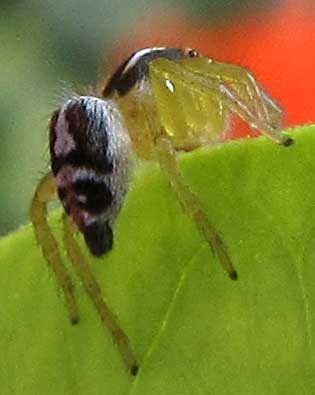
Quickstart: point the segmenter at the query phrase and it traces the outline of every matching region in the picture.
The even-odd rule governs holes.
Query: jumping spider
[[[281,134],[282,112],[275,102],[261,88],[253,76],[245,69],[236,65],[220,63],[203,56],[191,49],[169,48],[147,48],[134,53],[116,70],[103,89],[101,97],[85,96],[71,96],[53,113],[50,123],[50,138],[51,170],[39,183],[32,202],[31,215],[37,240],[63,291],[72,324],[78,322],[79,316],[73,283],[60,255],[58,245],[48,224],[47,215],[47,205],[57,193],[63,206],[64,242],[68,255],[84,285],[104,324],[110,331],[130,372],[136,375],[138,368],[138,363],[127,337],[103,298],[100,288],[74,237],[74,233],[78,230],[83,234],[87,247],[94,256],[102,256],[113,248],[113,225],[123,203],[124,197],[128,189],[131,146],[140,159],[156,159],[170,181],[187,214],[191,216],[213,252],[231,279],[235,280],[237,275],[223,241],[209,220],[199,199],[186,184],[177,164],[176,152],[192,150],[214,141],[226,129],[229,112],[235,113],[253,128],[285,147],[293,143],[292,139]]]

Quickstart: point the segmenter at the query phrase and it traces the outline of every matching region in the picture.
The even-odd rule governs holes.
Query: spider
[[[217,139],[227,129],[229,113],[234,113],[247,122],[250,126],[283,146],[288,146],[294,143],[292,139],[280,133],[282,125],[282,112],[274,100],[265,93],[250,72],[236,65],[221,63],[203,56],[191,49],[161,47],[143,49],[133,54],[116,69],[99,96],[70,96],[53,114],[49,125],[50,137],[51,171],[42,178],[36,190],[31,207],[31,217],[36,237],[45,258],[63,291],[72,324],[79,322],[78,306],[75,295],[73,282],[60,254],[58,245],[49,226],[47,216],[47,206],[57,193],[64,209],[63,220],[63,234],[65,249],[98,312],[105,328],[109,329],[130,372],[135,376],[139,367],[138,362],[125,334],[102,296],[100,287],[78,245],[75,236],[76,231],[81,232],[92,255],[99,257],[110,251],[113,246],[113,226],[127,192],[130,179],[131,155],[132,149],[140,159],[157,160],[167,176],[187,214],[191,216],[209,246],[231,279],[236,280],[237,276],[224,241],[209,220],[201,202],[185,182],[178,166],[176,152],[193,150]]]

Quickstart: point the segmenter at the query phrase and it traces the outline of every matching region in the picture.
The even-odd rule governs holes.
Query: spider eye
[[[191,58],[198,57],[200,56],[198,52],[196,50],[192,49],[188,48],[190,49],[186,49],[186,56]]]

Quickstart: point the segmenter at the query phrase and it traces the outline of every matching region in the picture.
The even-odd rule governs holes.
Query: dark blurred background
[[[118,0],[114,1],[102,0],[85,1],[81,0],[9,1],[1,0],[0,19],[0,236],[29,221],[28,210],[34,189],[41,176],[49,167],[47,126],[50,114],[66,93],[82,86],[95,83],[98,71],[106,75],[133,50],[147,46],[160,45],[189,46],[200,50],[203,54],[249,67],[272,95],[279,99],[286,110],[286,123],[290,125],[314,121],[315,106],[313,96],[315,85],[314,71],[315,29],[315,8],[312,0],[162,0]],[[245,127],[236,125],[233,138],[249,134]]]

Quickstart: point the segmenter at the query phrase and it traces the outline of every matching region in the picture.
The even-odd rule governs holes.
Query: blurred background
[[[65,94],[83,86],[95,83],[98,73],[107,75],[134,50],[147,46],[187,46],[195,48],[205,55],[224,61],[237,63],[251,69],[268,92],[280,101],[286,112],[286,125],[302,124],[315,121],[315,102],[313,95],[315,88],[315,8],[313,0],[135,0],[94,0],[90,2],[83,0],[46,0],[41,2],[33,0],[1,0],[0,21],[0,236],[29,221],[28,210],[34,189],[39,179],[49,168],[47,126],[50,115]],[[247,136],[249,132],[243,124],[235,124],[231,138]]]

